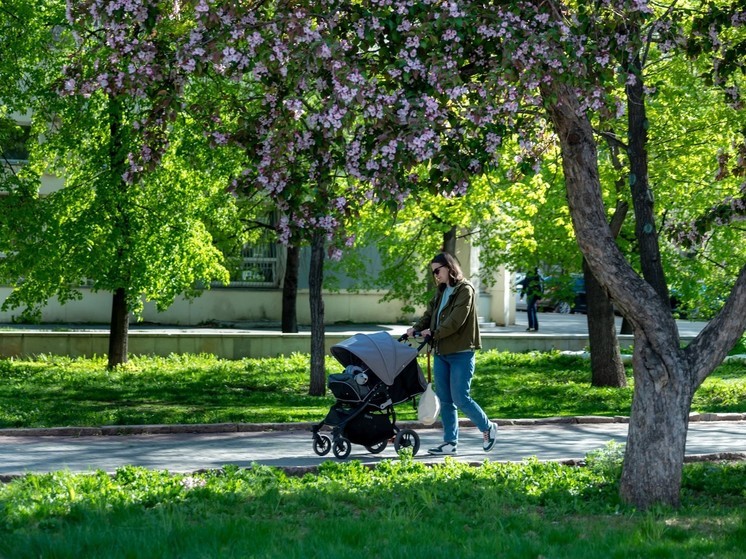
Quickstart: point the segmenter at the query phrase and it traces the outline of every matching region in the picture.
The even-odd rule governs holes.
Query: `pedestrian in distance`
[[[538,316],[538,303],[543,293],[542,280],[537,268],[534,268],[533,273],[527,274],[519,284],[521,286],[520,299],[526,298],[528,325],[527,331],[539,331]]]
[[[476,305],[477,299],[474,286],[466,279],[456,258],[449,253],[441,252],[432,259],[430,266],[437,288],[423,315],[407,332],[410,337],[419,331],[424,338],[431,337],[434,355],[434,372],[435,390],[441,405],[440,415],[443,427],[443,443],[427,452],[432,455],[456,455],[459,437],[458,411],[463,412],[483,434],[483,448],[485,452],[492,450],[496,442],[497,425],[489,419],[483,410],[471,396],[471,384],[475,371],[475,351],[481,347]]]

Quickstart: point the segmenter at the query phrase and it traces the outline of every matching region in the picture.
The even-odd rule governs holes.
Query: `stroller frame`
[[[327,417],[318,424],[312,427],[313,439],[313,450],[320,456],[325,456],[331,449],[337,459],[345,459],[350,455],[352,443],[362,444],[371,454],[377,454],[383,451],[392,440],[397,452],[403,448],[412,448],[413,455],[417,454],[420,444],[419,437],[415,431],[410,429],[400,429],[396,424],[396,411],[394,405],[386,405],[380,408],[370,401],[382,393],[386,393],[386,386],[380,380],[370,391],[359,405],[345,413],[348,404],[338,401],[333,405]],[[362,415],[370,412],[384,412],[391,430],[372,440],[360,442],[348,433],[348,425]],[[344,416],[340,422],[332,425],[328,422],[329,416],[336,413]],[[320,432],[323,428],[328,426],[332,427],[330,434]],[[384,413],[377,413],[376,417],[382,417]],[[388,397],[387,404],[392,401]]]
[[[417,454],[420,446],[419,435],[413,429],[400,429],[396,424],[395,404],[413,400],[425,390],[423,375],[415,359],[424,343],[416,350],[407,346],[404,359],[411,358],[408,363],[399,358],[394,374],[388,377],[389,383],[385,382],[371,367],[356,355],[351,357],[344,348],[366,341],[369,337],[375,342],[381,342],[386,357],[392,348],[391,343],[398,345],[388,333],[382,332],[371,335],[359,334],[339,344],[343,349],[332,348],[332,352],[342,364],[356,367],[373,378],[369,386],[366,382],[367,394],[357,399],[341,399],[339,395],[324,419],[312,427],[314,452],[321,457],[332,451],[339,460],[349,457],[353,443],[363,445],[369,453],[377,454],[382,452],[392,441],[397,452],[404,448],[411,448],[413,456]],[[343,385],[342,388],[355,387],[352,382],[347,383],[339,379],[331,379],[342,375],[330,375],[329,384]],[[406,372],[406,387],[394,386],[397,376]],[[344,395],[355,394],[354,388],[350,388]],[[325,428],[331,428],[331,432],[320,432]],[[404,335],[397,342],[408,339]],[[392,397],[391,389],[397,395]]]

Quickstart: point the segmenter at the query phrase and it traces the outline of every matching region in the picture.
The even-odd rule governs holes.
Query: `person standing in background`
[[[497,425],[489,419],[483,410],[472,398],[470,392],[471,382],[475,372],[475,351],[481,347],[481,342],[477,316],[475,287],[464,277],[459,264],[454,256],[444,252],[436,255],[429,264],[438,289],[430,301],[424,314],[407,332],[410,337],[419,331],[424,338],[431,337],[434,351],[434,369],[435,391],[441,403],[441,418],[443,426],[443,443],[427,452],[432,455],[456,455],[459,435],[458,410],[462,411],[483,433],[483,448],[485,452],[492,450],[496,441]]]
[[[520,283],[521,287],[520,297],[526,297],[528,323],[527,331],[538,331],[539,327],[538,320],[538,302],[543,293],[542,280],[537,268],[534,268],[532,275],[528,273]]]

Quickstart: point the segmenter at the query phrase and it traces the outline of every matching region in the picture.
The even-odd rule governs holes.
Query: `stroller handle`
[[[431,335],[427,335],[417,348],[418,352],[426,345],[431,343],[433,339]],[[406,341],[410,338],[407,333],[405,333],[396,340],[400,342]],[[415,331],[413,337],[419,337],[422,333]]]

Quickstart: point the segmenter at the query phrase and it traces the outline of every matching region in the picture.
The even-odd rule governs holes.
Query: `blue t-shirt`
[[[448,285],[443,292],[440,304],[436,316],[436,326],[439,326],[440,315],[447,303],[450,297],[454,290],[453,286]]]

